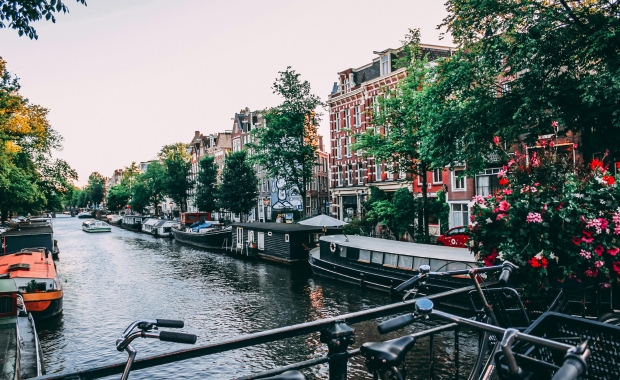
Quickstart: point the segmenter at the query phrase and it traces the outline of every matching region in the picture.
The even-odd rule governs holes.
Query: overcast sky
[[[233,114],[246,107],[255,110],[279,104],[279,99],[272,93],[271,86],[280,71],[290,66],[310,82],[314,93],[326,100],[339,71],[369,63],[374,57],[372,52],[397,47],[409,28],[421,28],[423,43],[449,45],[451,41],[439,39],[440,32],[436,28],[446,14],[441,0],[306,0],[227,0],[87,0],[87,7],[65,0],[71,14],[58,16],[56,25],[49,22],[34,23],[40,38],[32,41],[9,29],[0,29],[0,54],[7,62],[9,71],[19,76],[23,94],[32,102],[49,108],[51,125],[64,137],[64,150],[55,155],[68,161],[80,174],[79,186],[84,184],[93,170],[110,177],[114,169],[154,158],[163,145],[178,142],[189,142],[196,130],[206,133],[231,130]],[[319,133],[328,137],[328,124],[323,122]]]

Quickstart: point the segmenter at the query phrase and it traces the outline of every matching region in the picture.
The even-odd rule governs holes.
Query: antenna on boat
[[[345,236],[345,241],[348,242],[349,242],[349,240],[346,234],[343,232],[344,238]]]

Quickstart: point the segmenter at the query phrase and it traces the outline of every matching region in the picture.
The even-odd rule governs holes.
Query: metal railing
[[[197,347],[138,359],[132,364],[132,371],[148,368],[189,359],[201,357],[308,334],[320,332],[320,342],[328,345],[328,356],[316,358],[267,371],[238,378],[241,379],[253,379],[277,374],[287,370],[307,368],[321,364],[329,363],[329,380],[346,380],[347,376],[348,359],[359,354],[359,349],[348,350],[349,345],[354,343],[355,331],[349,325],[373,319],[410,311],[414,308],[416,300],[409,300],[352,313],[245,335],[220,341]],[[85,369],[42,376],[32,379],[43,380],[76,380],[95,379],[123,373],[126,362],[121,362],[102,366]],[[425,297],[434,300],[440,300],[452,297],[466,295],[469,291],[474,290],[474,286],[465,287],[440,293]],[[455,330],[455,326],[448,325],[421,332],[419,336],[430,336],[430,353],[432,358],[433,345],[432,341],[434,334],[448,330]],[[455,362],[458,372],[458,333],[455,333],[455,342],[457,351]],[[431,364],[430,368],[431,378],[434,369]]]

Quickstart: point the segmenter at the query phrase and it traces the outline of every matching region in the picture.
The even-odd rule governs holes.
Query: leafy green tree
[[[371,196],[365,205],[368,211],[368,219],[380,222],[388,227],[394,235],[396,239],[401,239],[407,231],[414,236],[413,229],[414,223],[418,214],[416,211],[416,201],[413,194],[407,188],[402,188],[396,191],[390,200],[386,193],[374,186],[371,191]]]
[[[373,156],[377,162],[385,161],[389,170],[395,173],[399,172],[408,174],[408,180],[414,176],[420,176],[422,183],[422,190],[427,188],[427,172],[430,168],[430,164],[421,153],[423,131],[426,127],[421,118],[421,99],[423,99],[421,88],[428,71],[428,62],[426,58],[421,56],[420,39],[419,30],[410,30],[403,42],[399,64],[407,68],[407,77],[400,81],[394,89],[384,88],[384,95],[378,98],[378,111],[372,111],[371,126],[364,133],[356,135],[356,142],[353,149],[362,150],[365,156]],[[427,191],[422,191],[424,237],[428,240],[428,206]]]
[[[195,203],[198,209],[204,212],[212,212],[217,210],[218,189],[217,178],[217,173],[218,169],[214,161],[214,156],[204,156],[199,163],[199,170],[197,179]]]
[[[92,172],[89,177],[87,186],[87,190],[89,193],[90,199],[93,203],[93,206],[95,206],[103,201],[104,195],[104,190],[105,182],[103,176],[97,172]]]
[[[148,166],[145,172],[140,176],[140,180],[143,181],[148,191],[149,201],[149,205],[154,208],[155,215],[159,215],[159,210],[158,206],[165,198],[167,180],[165,167],[159,161],[153,161]]]
[[[130,204],[132,209],[137,212],[143,214],[145,210],[150,204],[151,199],[151,195],[150,190],[146,182],[140,178],[134,185],[132,191]]]
[[[247,155],[247,151],[239,151],[230,154],[226,157],[221,179],[219,194],[219,205],[221,209],[227,210],[233,213],[242,215],[242,219],[253,207],[259,194],[258,189],[258,181],[255,172],[250,163],[246,159]]]
[[[255,143],[246,144],[252,149],[251,161],[266,169],[269,178],[282,178],[286,184],[285,188],[301,194],[304,205],[303,209],[305,213],[306,191],[306,184],[311,181],[316,160],[318,147],[318,134],[317,129],[321,117],[315,110],[323,104],[318,96],[311,94],[309,81],[300,81],[300,75],[288,67],[273,84],[273,92],[284,99],[281,105],[266,110],[264,117],[266,126],[252,130]]]
[[[36,31],[30,24],[44,18],[47,21],[56,22],[55,13],[68,13],[69,9],[65,5],[62,0],[0,0],[0,29],[9,27],[18,31],[19,36],[25,35],[32,39],[39,39]],[[76,0],[77,2],[86,6],[86,0]]]
[[[165,183],[166,189],[165,193],[180,207],[182,212],[186,212],[187,204],[188,191],[192,189],[194,185],[194,181],[189,177],[191,170],[191,159],[187,150],[189,145],[182,143],[171,144],[164,146],[160,152],[159,157],[163,162],[166,174],[166,181]]]
[[[470,174],[484,167],[487,154],[497,152],[491,141],[496,135],[508,144],[524,139],[529,143],[541,136],[556,133],[567,136],[580,135],[585,158],[609,148],[613,152],[620,143],[620,65],[618,58],[620,51],[620,4],[616,1],[582,1],[494,0],[484,1],[448,0],[446,4],[449,15],[442,22],[458,46],[456,53],[433,68],[425,91],[424,110],[426,130],[422,153],[438,166],[465,161]]]
[[[110,188],[107,195],[106,204],[108,209],[114,211],[119,211],[125,208],[129,201],[131,194],[127,188],[127,187],[122,184],[118,184]]]
[[[140,173],[140,169],[134,160],[130,166],[124,168],[121,178],[121,183],[131,192],[133,185],[136,180],[136,178]]]

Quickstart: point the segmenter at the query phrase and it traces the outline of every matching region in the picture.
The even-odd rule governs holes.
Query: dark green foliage
[[[86,189],[89,194],[90,199],[93,205],[97,205],[102,202],[104,195],[104,179],[102,175],[98,172],[94,172],[89,176],[88,183]]]
[[[143,214],[145,210],[150,204],[150,193],[149,189],[147,185],[144,181],[137,181],[134,185],[132,189],[130,205],[133,210],[141,214]]]
[[[30,24],[43,18],[48,21],[56,22],[55,13],[68,13],[68,9],[65,5],[62,0],[0,0],[0,29],[9,27],[18,31],[19,36],[25,35],[32,39],[39,39],[36,31]],[[79,3],[86,5],[86,0],[75,0]]]
[[[159,161],[153,161],[148,166],[145,172],[139,176],[138,181],[143,183],[146,189],[148,196],[148,205],[154,209],[155,215],[159,215],[159,210],[158,206],[164,199],[167,188],[167,180],[165,167]],[[144,191],[141,188],[140,191]]]
[[[187,152],[187,144],[179,143],[164,146],[158,156],[163,160],[163,164],[165,168],[166,178],[165,185],[166,189],[165,194],[171,198],[181,209],[182,212],[185,212],[187,208],[187,192],[194,187],[194,183],[189,177],[191,169],[191,163],[189,155]]]
[[[129,201],[130,195],[128,188],[121,184],[110,187],[107,195],[106,204],[108,209],[114,211],[119,211],[125,208]]]
[[[247,146],[252,150],[251,161],[265,169],[270,178],[281,178],[285,180],[286,188],[301,194],[305,211],[306,191],[306,185],[311,180],[318,150],[318,134],[317,130],[321,115],[316,113],[316,108],[323,104],[318,96],[311,94],[309,82],[300,80],[300,75],[288,67],[273,84],[273,92],[283,97],[283,102],[279,106],[268,109],[264,116],[266,126],[252,130],[252,135],[257,143],[251,143]]]
[[[620,4],[616,1],[583,1],[493,0],[484,1],[450,0],[446,3],[449,14],[443,24],[459,46],[458,52],[432,69],[425,92],[424,107],[424,120],[427,127],[421,152],[438,166],[467,161],[468,172],[475,173],[484,166],[486,155],[497,151],[491,140],[496,135],[509,144],[524,138],[530,142],[542,135],[553,134],[552,122],[557,121],[559,125],[557,132],[560,136],[570,133],[581,134],[584,157],[591,157],[592,153],[616,149],[620,141],[620,62],[618,58],[620,51]]]
[[[416,202],[412,193],[407,188],[401,188],[394,193],[392,199],[386,199],[379,195],[381,191],[374,187],[372,191],[378,194],[367,202],[368,209],[368,219],[379,222],[388,227],[396,239],[401,239],[407,231],[413,236],[413,227],[417,213],[416,212]]]
[[[206,212],[212,212],[217,210],[218,187],[217,184],[217,167],[215,164],[213,156],[204,156],[199,163],[199,170],[197,179],[195,203],[197,208],[201,211]]]
[[[219,196],[219,205],[221,209],[227,210],[236,214],[244,215],[248,213],[256,203],[258,195],[258,180],[252,167],[246,159],[247,151],[239,151],[230,154],[226,157],[220,185]]]

